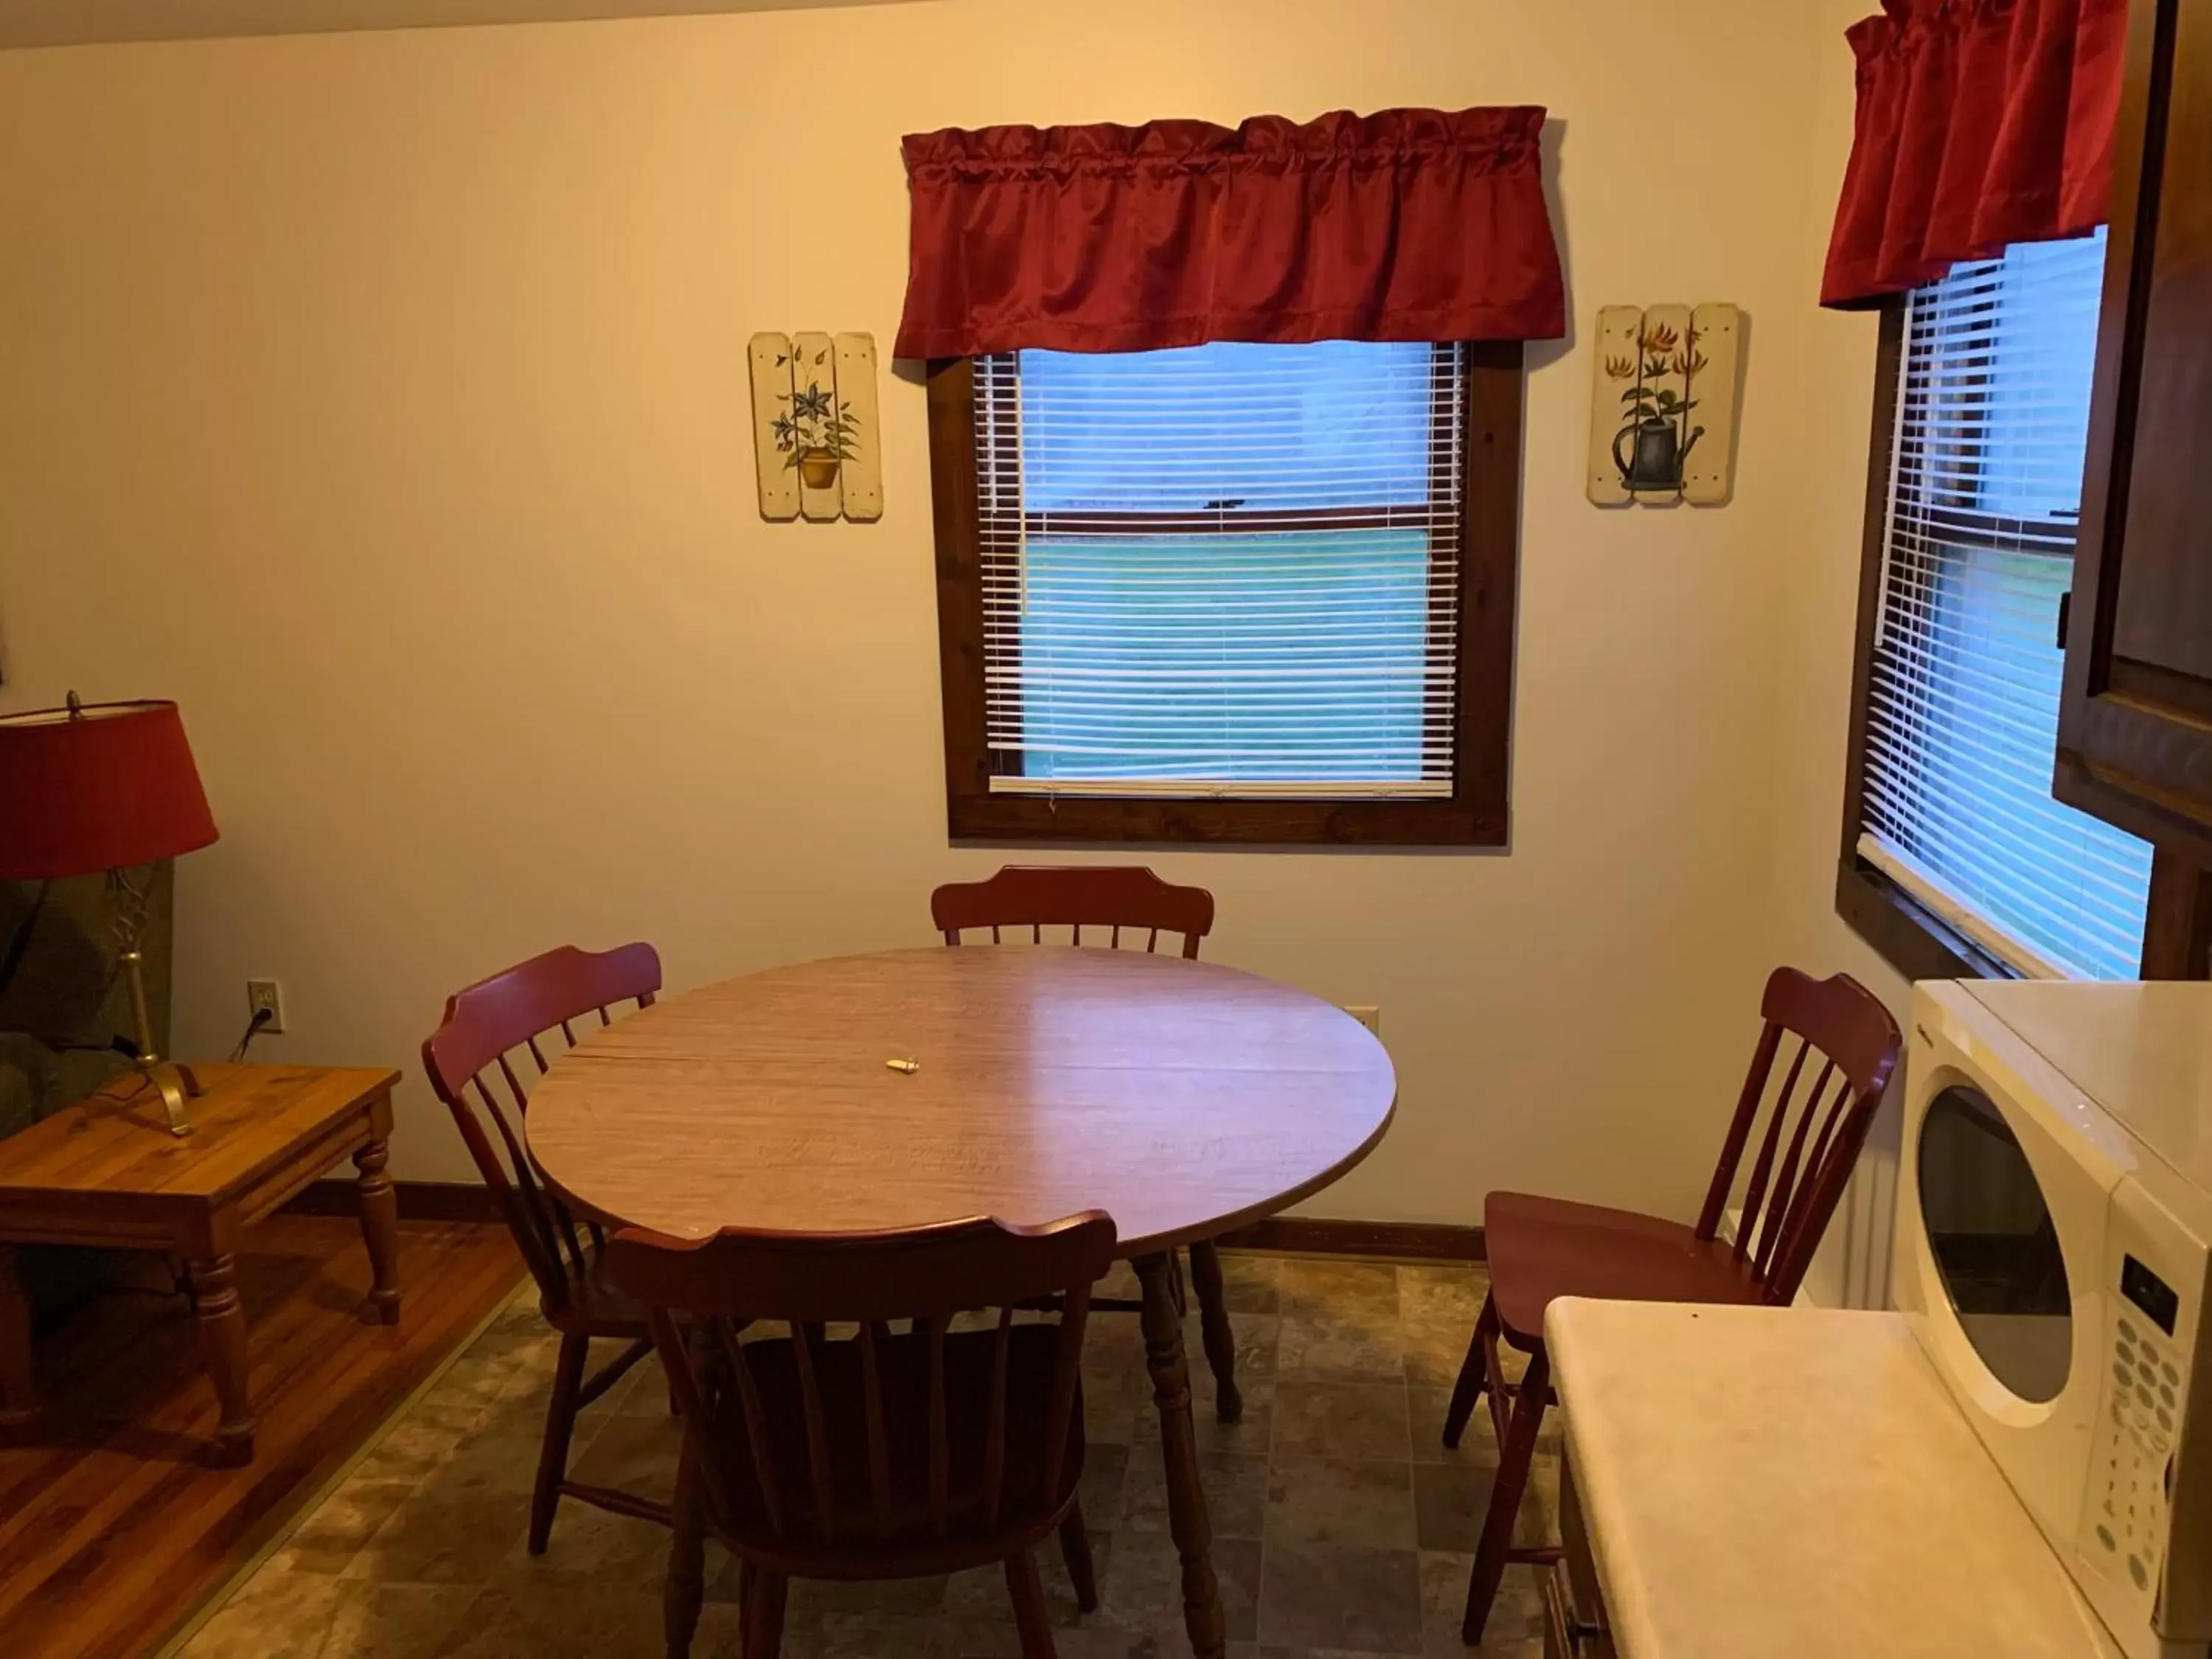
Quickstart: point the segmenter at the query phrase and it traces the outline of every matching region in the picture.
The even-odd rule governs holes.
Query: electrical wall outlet
[[[1379,1007],[1370,1005],[1346,1005],[1343,1010],[1379,1038]]]
[[[249,1016],[267,1010],[270,1017],[258,1028],[264,1034],[281,1034],[286,1030],[281,986],[277,981],[266,979],[251,979],[247,982]]]

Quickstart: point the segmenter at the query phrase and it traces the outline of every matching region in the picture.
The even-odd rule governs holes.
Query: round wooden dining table
[[[1133,951],[980,945],[900,951],[787,966],[674,995],[588,1036],[555,1064],[531,1099],[526,1133],[532,1164],[580,1218],[691,1238],[729,1229],[793,1233],[876,1232],[980,1216],[1034,1225],[1095,1208],[1112,1215],[1143,1290],[1142,1327],[1161,1428],[1171,1534],[1181,1560],[1185,1620],[1198,1659],[1217,1659],[1225,1643],[1194,1437],[1173,1251],[1279,1211],[1335,1181],[1379,1143],[1395,1111],[1395,1072],[1373,1034],[1335,1006],[1294,988],[1217,964]]]

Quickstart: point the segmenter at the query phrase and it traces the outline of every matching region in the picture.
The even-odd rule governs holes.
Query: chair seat
[[[1642,1213],[1515,1192],[1492,1192],[1485,1202],[1485,1238],[1490,1285],[1503,1332],[1516,1348],[1534,1353],[1541,1346],[1544,1316],[1552,1300],[1566,1295],[1617,1300],[1753,1304],[1762,1299],[1762,1287],[1723,1240],[1701,1240],[1689,1226]]]
[[[586,1252],[586,1272],[580,1278],[572,1272],[567,1278],[567,1301],[561,1306],[548,1305],[541,1297],[541,1310],[549,1324],[564,1334],[632,1339],[650,1335],[647,1311],[642,1304],[616,1285],[604,1268],[605,1257],[594,1250]]]
[[[738,1474],[726,1528],[730,1544],[773,1558],[803,1546],[812,1573],[835,1575],[836,1553],[848,1552],[858,1569],[879,1571],[887,1548],[942,1549],[930,1516],[928,1358],[926,1338],[895,1334],[877,1344],[889,1468],[888,1527],[881,1525],[871,1476],[861,1343],[852,1339],[811,1345],[833,1478],[835,1539],[825,1553],[805,1437],[787,1432],[769,1437],[769,1468],[782,1510],[781,1529],[768,1506],[735,1390],[726,1392],[709,1429],[721,1444],[720,1465]],[[1004,1534],[1030,1524],[1040,1534],[1056,1524],[1075,1494],[1084,1461],[1083,1418],[1079,1395],[1055,1488],[1042,1493],[1047,1420],[1058,1341],[1057,1325],[1024,1322],[1010,1331],[1004,1475],[997,1519],[987,1522],[982,1473],[995,1333],[952,1333],[945,1343],[947,1450],[947,1540],[987,1540],[986,1559],[1006,1554]],[[776,1337],[742,1345],[767,1423],[792,1425],[805,1418],[794,1342]]]

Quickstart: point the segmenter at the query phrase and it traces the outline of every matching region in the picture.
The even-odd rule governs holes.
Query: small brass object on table
[[[888,1068],[906,1075],[916,1074],[921,1068],[920,1060],[911,1058],[890,1058],[885,1063]]]
[[[135,881],[128,872],[111,872],[108,879],[120,963],[125,972],[134,1025],[135,1063],[141,1075],[160,1093],[170,1134],[182,1139],[192,1132],[185,1114],[185,1101],[201,1097],[205,1092],[191,1066],[161,1055],[155,1046],[152,1019],[143,981],[143,956],[140,945],[144,929],[150,873]]]

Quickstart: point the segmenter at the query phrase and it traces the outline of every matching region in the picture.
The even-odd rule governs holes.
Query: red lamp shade
[[[0,717],[0,880],[56,878],[143,865],[208,846],[218,837],[175,703],[165,700],[84,705]]]

